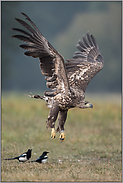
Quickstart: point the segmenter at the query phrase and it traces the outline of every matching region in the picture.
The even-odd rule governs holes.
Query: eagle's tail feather
[[[37,95],[28,95],[29,97],[39,99],[43,99],[43,96]]]
[[[30,95],[28,95],[29,97],[39,99],[44,99],[44,97],[36,94],[34,96],[30,91]]]

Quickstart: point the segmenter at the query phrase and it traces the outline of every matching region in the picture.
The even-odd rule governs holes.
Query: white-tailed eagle
[[[46,76],[45,78],[47,82],[46,84],[51,90],[44,92],[44,96],[34,95],[30,95],[30,97],[45,100],[50,110],[47,120],[47,127],[52,128],[51,135],[51,139],[55,138],[55,122],[59,114],[58,121],[58,126],[56,130],[60,132],[60,140],[64,140],[65,138],[64,125],[67,117],[67,113],[70,108],[78,107],[79,108],[93,108],[93,105],[87,101],[85,101],[85,91],[87,86],[91,80],[103,67],[103,63],[104,63],[102,55],[100,53],[99,48],[93,35],[90,35],[88,31],[87,34],[83,36],[82,41],[80,39],[76,47],[80,50],[75,52],[72,59],[65,60],[61,54],[49,43],[29,17],[26,14],[22,13],[28,21],[29,21],[30,25],[20,19],[16,18],[17,21],[25,27],[28,31],[23,30],[18,28],[13,28],[13,30],[22,33],[22,34],[11,36],[17,38],[27,43],[19,46],[26,50],[25,55],[30,56],[36,58],[38,57],[40,61],[40,65],[41,73]]]

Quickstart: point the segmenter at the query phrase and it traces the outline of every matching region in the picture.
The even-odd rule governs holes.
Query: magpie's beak
[[[31,149],[27,149],[31,151],[33,150]]]

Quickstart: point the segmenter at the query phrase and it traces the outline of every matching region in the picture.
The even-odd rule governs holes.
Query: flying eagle
[[[78,107],[79,108],[93,108],[92,104],[85,100],[85,92],[86,88],[91,80],[103,67],[104,62],[101,54],[100,53],[99,48],[93,35],[90,35],[88,31],[83,37],[81,41],[80,39],[76,47],[80,50],[75,52],[72,59],[65,60],[61,54],[49,43],[29,17],[26,14],[22,13],[28,21],[29,21],[30,25],[20,19],[16,18],[15,19],[26,28],[28,32],[24,30],[17,28],[12,29],[21,33],[24,35],[17,35],[11,36],[25,42],[27,43],[19,46],[27,51],[24,54],[27,56],[31,56],[35,58],[39,58],[40,62],[40,66],[41,72],[45,76],[47,88],[51,90],[44,92],[44,96],[34,95],[30,95],[30,97],[45,100],[47,103],[47,105],[50,109],[48,117],[46,122],[47,124],[47,128],[51,127],[51,139],[55,138],[55,122],[59,113],[58,122],[58,126],[56,130],[58,132],[60,132],[60,140],[64,140],[65,136],[64,125],[67,117],[67,113],[70,108]]]

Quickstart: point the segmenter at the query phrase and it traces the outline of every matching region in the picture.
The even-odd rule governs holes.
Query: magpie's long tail
[[[18,159],[18,157],[13,157],[15,158],[11,158],[3,159],[4,160],[11,160]]]
[[[35,162],[37,162],[35,160],[33,161],[28,161],[28,163]]]

